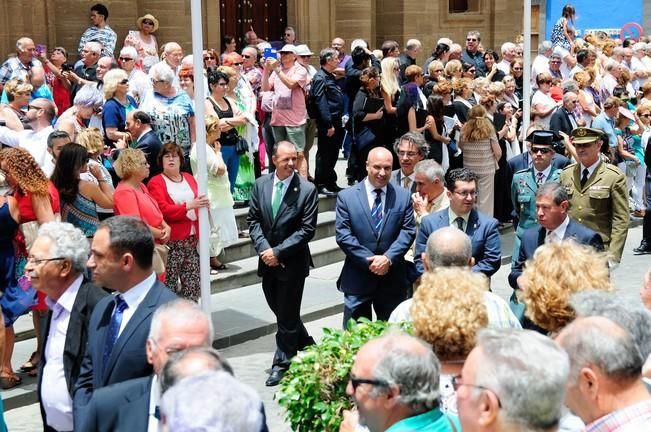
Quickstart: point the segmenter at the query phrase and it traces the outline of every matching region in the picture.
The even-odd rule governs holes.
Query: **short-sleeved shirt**
[[[121,132],[126,132],[126,115],[130,112],[138,108],[138,105],[132,97],[127,95],[127,105],[124,105],[114,98],[107,100],[103,107],[102,114],[102,122],[104,130],[108,128],[115,128]],[[111,146],[113,142],[105,135],[105,144]]]
[[[96,41],[102,44],[102,51],[101,55],[104,56],[113,57],[117,38],[117,34],[107,25],[103,28],[92,26],[85,30],[80,39],[78,50],[79,54],[87,42]]]
[[[185,155],[189,155],[191,147],[191,139],[189,118],[194,116],[194,111],[191,100],[185,92],[180,91],[174,96],[170,97],[166,97],[156,93],[146,98],[142,104],[140,109],[150,115],[152,120],[152,127],[162,143],[175,142],[181,146]]]
[[[0,68],[0,84],[4,84],[11,79],[17,79],[26,80],[28,72],[32,67],[41,66],[41,62],[37,59],[33,59],[28,65],[23,64],[17,57],[10,57]]]
[[[282,71],[289,79],[297,81],[298,85],[293,89],[289,89],[277,76],[275,72],[270,75],[268,81],[274,92],[272,117],[270,122],[271,126],[298,126],[302,125],[306,122],[307,114],[305,100],[304,88],[308,82],[308,77],[307,70],[296,62],[293,66]]]

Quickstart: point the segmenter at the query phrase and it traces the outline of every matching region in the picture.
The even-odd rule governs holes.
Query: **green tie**
[[[272,206],[272,214],[273,218],[275,218],[280,207],[282,199],[282,193],[284,185],[285,184],[281,181],[280,181],[276,183],[275,188],[276,189],[273,197]]]

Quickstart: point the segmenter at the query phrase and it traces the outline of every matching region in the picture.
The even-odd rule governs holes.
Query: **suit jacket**
[[[389,284],[397,289],[406,288],[409,284],[408,274],[411,264],[405,261],[404,257],[415,237],[415,223],[413,209],[409,192],[390,183],[387,187],[382,223],[377,231],[374,226],[365,186],[366,180],[339,193],[336,205],[336,241],[346,256],[343,268],[337,283],[340,290],[345,293],[361,295],[375,293],[381,284]],[[387,274],[381,277],[370,272],[367,258],[375,255],[386,255],[392,262]]]
[[[399,169],[393,170],[391,175],[390,182],[392,184],[395,186],[402,187],[403,176],[400,167]],[[410,187],[410,193],[415,193],[416,191],[416,185],[415,181],[412,181]]]
[[[518,257],[512,264],[511,272],[508,277],[509,283],[512,288],[518,289],[517,282],[518,277],[522,274],[525,262],[533,257],[536,249],[544,243],[546,235],[546,229],[537,224],[536,225],[524,231],[521,242]],[[581,244],[589,245],[598,250],[604,250],[603,242],[599,234],[570,218],[563,240],[571,239]]]
[[[304,277],[308,275],[311,262],[311,257],[308,244],[315,234],[318,210],[318,194],[314,185],[295,173],[283,198],[276,217],[272,217],[272,198],[275,173],[271,173],[261,177],[256,181],[250,200],[247,218],[250,237],[258,254],[270,248],[283,266],[269,267],[260,258],[258,264],[258,275],[262,277],[272,273],[277,277]]]
[[[72,397],[75,384],[79,375],[88,336],[88,326],[91,315],[95,307],[100,300],[109,294],[84,278],[75,298],[70,316],[64,344],[63,361],[63,369],[68,391]],[[42,355],[38,368],[37,392],[39,399],[44,426],[47,425],[46,415],[41,401],[41,391],[43,372],[46,362],[45,355]],[[42,333],[43,347],[47,345],[53,311],[49,310],[45,324],[41,329]]]
[[[602,161],[598,165],[583,187],[580,183],[581,174],[581,165],[577,163],[570,166],[562,171],[560,181],[565,186],[569,196],[570,205],[569,214],[573,219],[600,234],[606,248],[614,261],[620,262],[628,231],[629,222],[628,191],[625,176],[617,167]]]
[[[569,135],[574,128],[570,120],[570,114],[562,106],[552,114],[550,121],[550,130],[555,131],[561,131]],[[576,124],[576,117],[575,122]]]
[[[114,297],[110,296],[103,299],[98,303],[90,318],[88,341],[79,377],[76,384],[73,396],[75,424],[83,424],[84,409],[95,390],[116,383],[131,379],[150,375],[152,371],[151,365],[147,362],[145,348],[153,313],[159,306],[177,298],[168,288],[156,280],[121,333],[114,346],[106,368],[103,363],[103,354],[106,335],[109,326],[114,305]]]
[[[143,151],[145,153],[147,161],[150,167],[149,177],[144,182],[145,184],[154,176],[162,172],[162,167],[159,166],[157,159],[159,153],[163,145],[157,135],[152,128],[151,130],[140,136],[136,144],[136,148]]]
[[[499,270],[501,263],[501,244],[497,220],[482,213],[473,208],[470,213],[465,233],[471,238],[472,248],[472,255],[476,262],[471,271],[481,272],[490,277]],[[448,209],[446,208],[423,218],[416,239],[416,245],[414,261],[419,275],[424,272],[422,260],[422,254],[426,248],[426,244],[430,234],[439,229],[450,225]]]

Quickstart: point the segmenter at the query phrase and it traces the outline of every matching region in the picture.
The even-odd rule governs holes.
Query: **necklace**
[[[176,180],[167,175],[168,174],[163,173],[163,175],[171,181],[175,183],[182,183],[183,181],[183,176],[179,174],[180,179],[178,180]]]

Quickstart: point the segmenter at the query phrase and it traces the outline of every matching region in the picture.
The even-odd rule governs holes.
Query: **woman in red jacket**
[[[180,170],[184,162],[183,152],[180,146],[174,143],[166,143],[158,156],[158,163],[163,169],[162,173],[151,178],[148,184],[148,188],[152,196],[156,200],[165,220],[171,228],[170,240],[168,244],[170,248],[166,272],[166,285],[173,291],[182,296],[196,301],[200,295],[200,283],[199,256],[196,248],[198,237],[198,208],[209,206],[209,199],[204,195],[198,196],[198,186],[193,176]],[[180,291],[178,286],[180,278]]]

